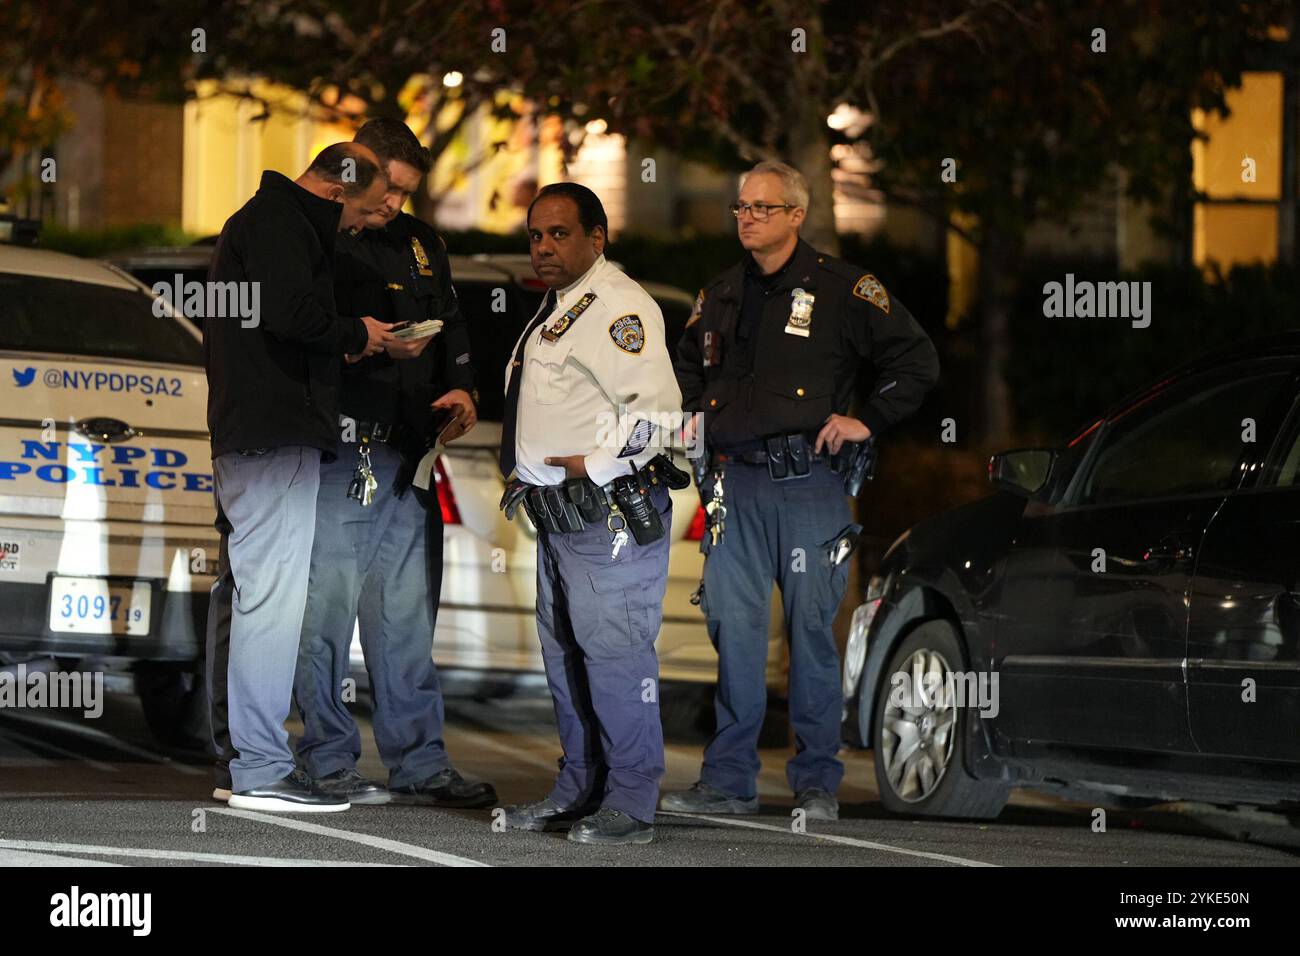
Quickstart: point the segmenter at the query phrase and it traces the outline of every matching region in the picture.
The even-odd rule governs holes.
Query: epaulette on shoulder
[[[836,257],[823,253],[818,253],[818,260],[819,267],[837,276],[851,281],[855,280],[864,273],[863,269]]]

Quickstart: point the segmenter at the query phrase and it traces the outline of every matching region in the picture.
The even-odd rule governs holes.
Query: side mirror
[[[1056,451],[1052,449],[1017,449],[993,455],[989,461],[988,470],[989,480],[997,487],[1015,492],[1032,494],[1036,493],[1046,485],[1056,457]]]

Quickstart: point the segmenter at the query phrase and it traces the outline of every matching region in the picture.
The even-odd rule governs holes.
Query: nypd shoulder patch
[[[639,316],[635,314],[628,314],[614,320],[609,327],[609,333],[614,343],[623,351],[633,354],[640,354],[644,347],[646,338],[644,326]]]
[[[883,285],[874,275],[867,274],[858,279],[853,289],[854,295],[871,303],[886,313],[890,313],[890,302],[889,297]]]

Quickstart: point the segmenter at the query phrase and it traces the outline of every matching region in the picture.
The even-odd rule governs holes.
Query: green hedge
[[[188,246],[201,237],[184,231],[177,227],[158,224],[140,224],[95,230],[68,230],[56,225],[47,225],[42,228],[39,241],[40,247],[84,257],[102,258],[116,252],[148,247],[167,246]]]

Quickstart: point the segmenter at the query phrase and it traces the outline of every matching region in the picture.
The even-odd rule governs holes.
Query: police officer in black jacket
[[[818,251],[798,237],[808,204],[808,187],[799,172],[782,163],[764,162],[745,175],[734,212],[746,258],[702,290],[677,352],[675,365],[686,411],[699,412],[695,426],[707,454],[696,469],[708,519],[702,547],[707,556],[700,600],[720,659],[715,705],[717,729],[706,749],[699,781],[687,791],[664,795],[661,808],[678,812],[747,813],[757,812],[758,737],[765,711],[769,608],[772,582],[780,586],[790,644],[789,703],[797,750],[787,766],[788,782],[809,819],[836,819],[843,766],[838,759],[842,702],[838,654],[831,626],[846,585],[848,558],[861,527],[853,524],[845,488],[855,494],[875,436],[915,411],[939,375],[936,352],[926,333],[874,275]],[[877,373],[869,401],[854,416],[848,415],[858,369],[866,361]]]
[[[440,322],[437,332],[389,344],[384,353],[368,358],[353,356],[343,366],[338,460],[322,465],[310,583],[295,688],[305,727],[297,754],[318,788],[358,804],[407,803],[456,807],[488,806],[497,800],[489,784],[465,781],[451,765],[443,740],[443,700],[431,652],[442,574],[443,522],[432,480],[413,483],[420,463],[440,434],[446,442],[475,426],[474,376],[467,324],[459,309],[444,245],[432,228],[400,210],[432,165],[429,153],[401,121],[379,117],[364,124],[354,139],[376,153],[390,184],[382,210],[340,237],[336,251],[335,293],[341,311],[371,314],[390,324]],[[373,728],[380,755],[389,772],[388,787],[363,778],[355,769],[361,750],[360,731],[347,710],[350,644],[358,620],[374,704]]]
[[[259,308],[252,320],[216,315],[204,316],[204,346],[218,526],[222,533],[219,575],[213,587],[208,626],[208,679],[218,760],[217,796],[242,809],[303,812],[347,810],[348,800],[316,790],[295,767],[284,724],[289,711],[307,587],[321,460],[334,456],[341,359],[344,353],[378,354],[392,339],[387,325],[364,313],[339,314],[333,296],[333,248],[338,231],[358,224],[381,207],[387,185],[373,152],[360,144],[342,143],[325,148],[297,181],[265,171],[257,194],[226,222],[216,246],[209,278],[216,282],[245,284]]]

